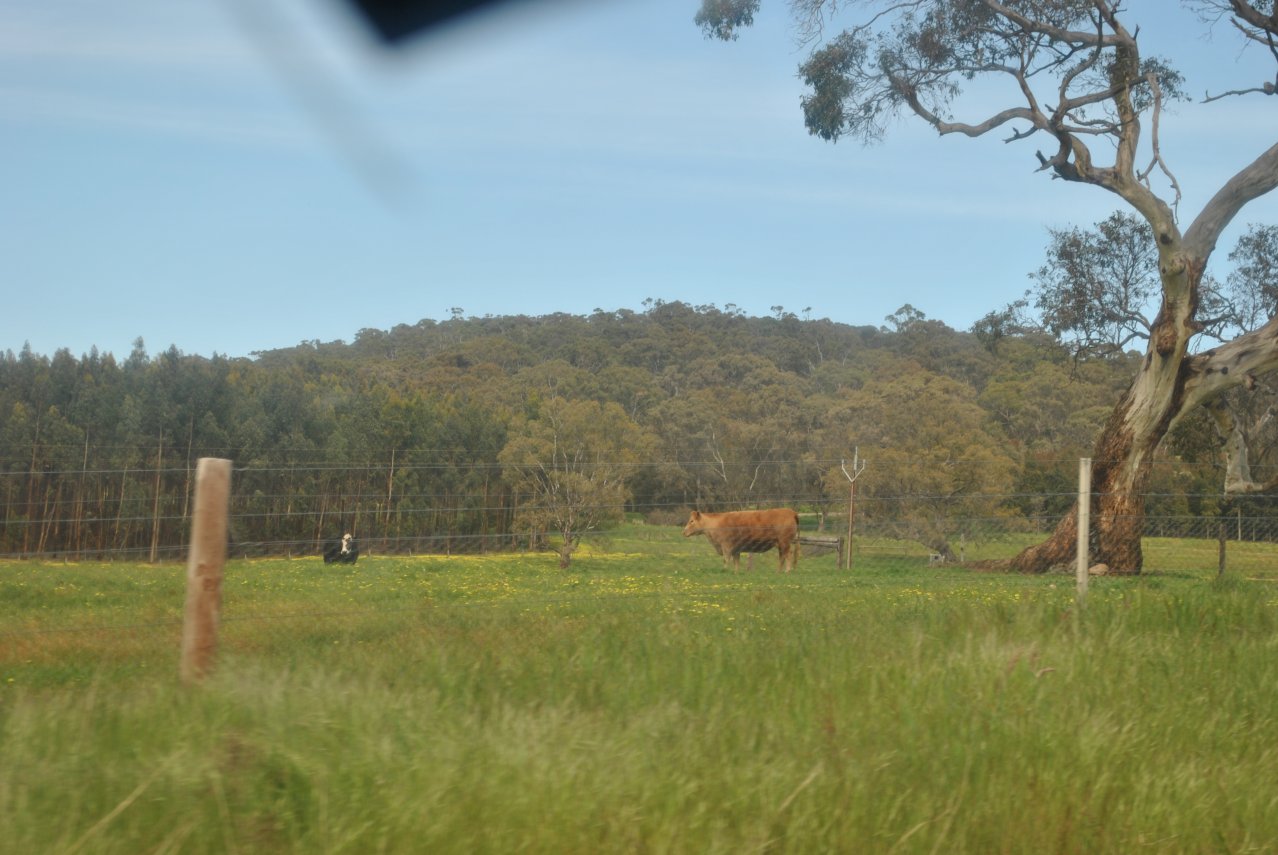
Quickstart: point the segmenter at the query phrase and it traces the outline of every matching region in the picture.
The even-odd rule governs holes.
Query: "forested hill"
[[[174,506],[159,540],[180,529],[191,461],[206,455],[234,460],[240,489],[260,497],[252,540],[292,542],[319,536],[336,515],[348,526],[359,520],[390,540],[425,528],[464,536],[506,533],[519,526],[521,495],[531,495],[526,458],[574,443],[584,457],[626,459],[617,503],[644,513],[787,502],[818,509],[842,501],[847,485],[839,465],[856,451],[874,462],[859,483],[865,494],[1000,495],[993,512],[1029,515],[1033,502],[1016,496],[1058,486],[1059,463],[1087,453],[1095,433],[1133,373],[1128,359],[1075,362],[1060,344],[1042,335],[983,336],[956,331],[905,306],[882,327],[854,326],[787,313],[755,318],[733,310],[655,302],[646,311],[426,320],[387,331],[361,330],[352,344],[310,342],[241,359],[195,357],[172,349],[150,357],[140,343],[129,356],[7,353],[0,358],[5,553],[32,551],[42,539],[85,551],[157,539],[149,512],[157,496]]]
[[[889,327],[853,326],[824,319],[810,320],[779,310],[774,317],[752,317],[738,311],[657,302],[644,312],[598,310],[590,315],[512,316],[426,320],[388,330],[361,329],[352,344],[305,342],[296,347],[255,353],[259,366],[272,371],[301,369],[308,374],[357,371],[365,378],[397,387],[446,394],[460,390],[500,392],[501,377],[520,378],[514,387],[527,389],[528,381],[553,388],[556,394],[629,403],[626,395],[643,390],[650,406],[662,397],[677,395],[679,388],[710,386],[764,370],[781,373],[766,377],[766,383],[791,382],[800,394],[862,386],[866,373],[880,369],[882,360],[908,361],[925,370],[950,377],[978,390],[1009,368],[1008,358],[1068,367],[1068,354],[1047,337],[1015,345],[1026,353],[999,358],[998,349],[922,315],[908,306],[889,319]],[[606,378],[590,378],[607,371]],[[610,388],[607,381],[623,381]]]
[[[588,371],[614,366],[637,368],[658,376],[673,368],[685,368],[698,359],[745,353],[763,358],[781,370],[809,376],[826,358],[845,362],[868,348],[883,346],[883,335],[877,327],[853,327],[828,321],[802,321],[787,312],[775,317],[753,317],[712,307],[693,308],[679,303],[658,303],[644,313],[625,310],[581,316],[564,314],[470,318],[457,317],[441,322],[426,320],[387,331],[362,329],[352,345],[304,343],[298,347],[256,354],[264,364],[281,364],[319,354],[324,359],[369,366],[382,362],[455,367],[484,364],[498,366],[507,372],[555,361]]]

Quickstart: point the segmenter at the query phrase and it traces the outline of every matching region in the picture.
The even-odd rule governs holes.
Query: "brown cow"
[[[685,538],[704,533],[724,560],[725,570],[731,560],[733,569],[740,571],[740,553],[763,553],[775,547],[779,550],[779,572],[788,572],[794,569],[798,554],[798,515],[793,509],[778,509],[716,513],[703,513],[693,510],[683,532]]]

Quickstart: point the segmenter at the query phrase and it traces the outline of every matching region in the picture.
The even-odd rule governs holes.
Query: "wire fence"
[[[590,603],[642,605],[657,599],[688,612],[703,609],[732,577],[706,538],[680,536],[689,508],[672,505],[642,510],[621,509],[623,523],[583,533],[575,560],[598,577],[585,600],[579,587],[524,585],[516,580],[530,576],[572,578],[555,571],[556,532],[440,532],[358,535],[359,560],[347,566],[322,564],[322,545],[341,534],[331,525],[324,539],[283,537],[268,541],[231,540],[223,589],[222,636],[230,655],[270,649],[282,655],[327,655],[323,647],[391,633],[419,638],[442,611],[481,621],[491,614],[541,614],[589,607]],[[0,607],[0,682],[15,668],[28,680],[58,682],[82,679],[104,666],[127,672],[173,667],[183,629],[183,561],[187,556],[187,537],[172,541],[91,552],[8,553],[0,556],[7,600]],[[876,571],[908,576],[922,590],[954,583],[934,572],[969,562],[1008,557],[1048,536],[1062,519],[1060,513],[1017,514],[1012,508],[1027,501],[1038,507],[1068,507],[1072,494],[1054,493],[944,497],[928,495],[858,497],[853,518],[834,502],[800,511],[800,558],[793,576],[780,576],[777,552],[742,556],[743,580],[785,579],[835,592],[848,582]],[[1214,514],[1146,514],[1143,552],[1145,573],[1209,576],[1224,570],[1244,578],[1278,582],[1278,524],[1264,499],[1237,502]],[[262,497],[240,490],[230,501],[230,530],[251,529],[261,513],[254,504]],[[696,576],[718,582],[703,588],[634,583],[632,567],[654,579]],[[309,530],[316,522],[313,509],[292,510]],[[6,521],[7,527],[40,524],[38,520]],[[766,504],[800,504],[781,495]],[[1150,494],[1145,503],[1155,505],[1170,497]],[[189,527],[189,516],[174,515],[174,521]],[[435,508],[414,518],[429,520]]]
[[[475,532],[439,531],[426,524],[417,533],[378,533],[378,525],[329,525],[327,531],[254,540],[241,536],[259,516],[231,511],[228,557],[246,559],[271,557],[294,558],[320,555],[346,533],[353,533],[362,555],[444,555],[545,550],[558,535],[548,530]],[[964,560],[964,546],[1013,535],[1049,533],[1062,518],[1058,515],[1022,517],[974,516],[919,517],[909,506],[919,501],[917,497],[863,501],[857,507],[856,534],[866,540],[913,540],[925,546],[948,548],[947,560]],[[164,541],[112,544],[109,535],[78,548],[36,537],[22,538],[21,531],[43,525],[42,521],[10,520],[5,523],[5,549],[0,552],[0,560],[139,562],[176,562],[187,556],[186,532],[190,517],[169,517]],[[1222,528],[1231,542],[1278,543],[1278,521],[1264,508],[1262,513],[1250,513],[1239,505],[1220,515],[1144,515],[1143,522],[1145,538],[1218,538]],[[836,536],[847,531],[847,512],[830,512],[821,523],[815,513],[800,514],[804,531]],[[686,507],[625,513],[620,507],[611,509],[629,518],[671,525],[679,517],[687,518]],[[305,512],[291,516],[311,528],[318,522]],[[605,532],[590,530],[577,533],[587,540],[607,536]],[[782,500],[763,504],[773,507],[795,504]],[[420,514],[423,518],[440,516],[436,510]],[[982,500],[999,501],[1000,496],[984,496]],[[102,526],[114,527],[115,520]]]
[[[230,506],[230,556],[240,558],[319,556],[336,538],[352,534],[364,555],[480,554],[547,549],[556,534],[546,496],[519,490],[503,479],[502,468],[492,461],[453,456],[447,463],[415,463],[411,455],[390,452],[383,461],[257,461],[234,469]],[[751,507],[793,507],[801,511],[804,530],[846,534],[850,509],[861,543],[888,541],[911,543],[948,561],[963,561],[969,550],[986,541],[1049,533],[1075,503],[1074,461],[1035,461],[1035,477],[1021,480],[1050,487],[993,493],[957,490],[896,489],[882,485],[850,498],[835,468],[833,480],[815,477],[840,459],[753,461],[649,460],[624,473],[636,485],[625,502],[614,496],[607,505],[582,503],[578,517],[604,520],[641,519],[651,524],[680,525],[691,509],[723,511]],[[0,559],[171,563],[185,558],[192,518],[193,466],[94,468],[86,447],[83,467],[45,471],[13,459],[0,475]],[[1278,501],[1261,495],[1228,499],[1212,486],[1221,480],[1216,467],[1163,461],[1151,479],[1152,489],[1143,497],[1145,537],[1219,539],[1223,525],[1231,540],[1263,543],[1278,540]],[[732,470],[750,470],[747,487],[731,488]],[[716,479],[691,477],[703,464],[716,470]],[[581,525],[576,533],[591,538],[594,525]],[[949,461],[946,467],[975,467],[973,462]]]
[[[352,565],[324,565],[318,557],[230,559],[223,579],[219,657],[296,662],[308,657],[358,662],[361,646],[389,638],[399,645],[429,644],[442,631],[481,641],[490,622],[587,619],[592,610],[636,609],[697,619],[745,608],[772,585],[798,586],[811,593],[845,596],[858,585],[883,586],[889,578],[923,598],[941,597],[956,587],[990,583],[988,575],[946,572],[952,565],[921,542],[901,540],[868,526],[853,535],[849,569],[840,569],[837,552],[803,545],[793,574],[778,573],[777,553],[743,556],[741,573],[727,570],[705,538],[682,538],[677,527],[635,523],[586,536],[575,563],[580,572],[557,571],[554,556],[530,550],[484,555],[420,555],[412,558],[370,553]],[[34,686],[92,682],[107,673],[125,678],[153,671],[175,674],[183,631],[183,568],[171,563],[62,564],[30,561],[0,563],[7,599],[0,609],[0,678]],[[1147,537],[1144,544],[1146,574],[1210,577],[1216,573],[1221,525],[1203,526],[1204,537]],[[1229,573],[1242,578],[1278,582],[1278,543],[1228,540]],[[959,535],[955,549],[962,560],[1005,554],[1035,541],[1041,534],[984,523],[980,536]],[[805,538],[838,537],[818,529],[818,519],[804,516]],[[1069,590],[1073,580],[1064,574],[1054,585]],[[1236,517],[1223,533],[1237,536]]]

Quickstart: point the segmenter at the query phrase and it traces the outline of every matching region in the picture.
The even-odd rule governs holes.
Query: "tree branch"
[[[1154,97],[1151,122],[1151,139],[1152,159],[1147,169],[1136,177],[1149,188],[1149,175],[1157,165],[1168,180],[1175,194],[1171,207],[1174,213],[1177,209],[1182,196],[1177,180],[1168,167],[1162,157],[1159,136],[1159,124],[1162,108],[1162,99],[1161,88],[1158,84],[1157,77],[1153,72],[1148,72],[1146,78]]]
[[[899,90],[913,112],[930,124],[942,135],[958,133],[971,137],[978,137],[1010,121],[1023,118],[1039,129],[1048,129],[1041,114],[1025,107],[1010,108],[994,115],[976,124],[944,121],[921,104],[914,88],[901,80]]]
[[[1278,487],[1278,475],[1262,483],[1252,479],[1249,461],[1249,446],[1245,435],[1236,417],[1223,399],[1217,399],[1207,406],[1218,434],[1222,441],[1222,447],[1225,457],[1225,473],[1224,492],[1229,495],[1243,495],[1269,492]]]
[[[1075,31],[1054,26],[1042,20],[1029,18],[996,0],[985,0],[985,5],[993,11],[1015,24],[1027,32],[1044,35],[1054,40],[1074,44],[1081,44],[1103,48],[1115,46],[1127,34],[1117,33],[1107,36],[1095,32]],[[1098,1],[1097,6],[1107,8],[1107,4]],[[1113,19],[1111,14],[1107,19]]]
[[[1204,93],[1203,103],[1208,103],[1228,97],[1256,93],[1271,95],[1275,94],[1276,88],[1274,82],[1267,82],[1260,86],[1243,89],[1229,90],[1216,95],[1212,95]]]
[[[1199,256],[1207,257],[1214,248],[1219,236],[1244,206],[1278,187],[1278,144],[1275,144],[1232,178],[1216,193],[1185,232],[1184,245]]]
[[[1278,32],[1278,9],[1271,15],[1266,15],[1244,0],[1228,0],[1231,11],[1237,19],[1261,32],[1266,33],[1271,37]],[[1241,26],[1235,21],[1236,26]]]
[[[1227,391],[1240,385],[1255,383],[1255,377],[1278,369],[1278,316],[1257,329],[1211,350],[1187,358],[1182,369],[1185,379],[1183,386],[1183,405],[1177,419],[1186,414],[1196,407],[1209,405]]]

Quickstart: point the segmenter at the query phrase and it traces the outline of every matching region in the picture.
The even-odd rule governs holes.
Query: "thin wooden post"
[[[1226,571],[1226,543],[1227,539],[1226,532],[1226,524],[1222,521],[1218,521],[1218,567],[1217,578],[1223,578]]]
[[[194,507],[187,571],[187,583],[180,667],[180,677],[185,684],[200,682],[212,669],[216,651],[221,599],[221,587],[227,550],[228,518],[231,460],[200,458],[197,464]]]
[[[841,459],[841,468],[850,485],[849,492],[846,559],[842,550],[840,552],[840,566],[846,570],[850,570],[852,565],[852,549],[854,530],[855,504],[855,482],[867,464],[859,460],[859,447],[854,447],[854,459],[851,473],[849,472],[845,461]]]
[[[1222,501],[1222,507],[1218,517],[1218,570],[1217,574],[1218,578],[1223,578],[1226,571],[1227,551],[1227,539],[1228,535],[1227,518],[1229,512],[1228,505]]]
[[[849,494],[847,530],[847,541],[850,547],[854,533],[855,501],[855,479],[851,479]],[[849,547],[845,560],[841,563],[842,570],[851,570],[851,551]]]
[[[1078,511],[1076,561],[1077,598],[1080,602],[1086,597],[1089,577],[1089,548],[1091,481],[1091,458],[1079,458]]]
[[[157,449],[157,465],[154,483],[153,514],[151,540],[149,559],[152,564],[156,563],[158,559],[158,550],[160,531],[160,506],[161,476],[163,464],[163,429],[160,429],[159,442]]]

